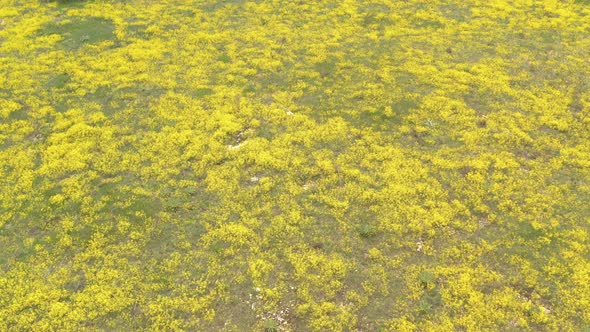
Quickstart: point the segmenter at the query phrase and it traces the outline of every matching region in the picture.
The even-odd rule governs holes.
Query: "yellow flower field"
[[[28,1],[0,0],[0,331],[590,331],[590,2],[585,0],[317,0],[180,0]]]

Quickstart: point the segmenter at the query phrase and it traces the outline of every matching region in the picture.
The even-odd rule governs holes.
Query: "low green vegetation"
[[[590,27],[590,10],[585,1],[247,1],[0,1],[0,330],[205,331],[586,331],[590,328]]]

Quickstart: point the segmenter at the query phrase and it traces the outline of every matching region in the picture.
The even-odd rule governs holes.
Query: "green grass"
[[[57,44],[63,48],[72,51],[79,49],[85,45],[94,44],[105,41],[112,41],[116,42],[117,38],[114,34],[114,25],[111,21],[100,18],[87,17],[82,19],[76,18],[72,18],[72,22],[55,22],[47,24],[40,32],[41,35],[60,35],[63,39]]]

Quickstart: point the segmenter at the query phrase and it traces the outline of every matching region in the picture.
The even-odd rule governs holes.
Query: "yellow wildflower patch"
[[[590,323],[590,5],[586,0],[297,1],[195,0],[16,1],[0,0],[0,330],[201,331],[588,331]]]

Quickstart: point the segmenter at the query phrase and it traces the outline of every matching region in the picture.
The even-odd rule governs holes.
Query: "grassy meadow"
[[[590,331],[590,2],[578,0],[339,0],[176,0],[80,1],[0,0],[0,331]]]

